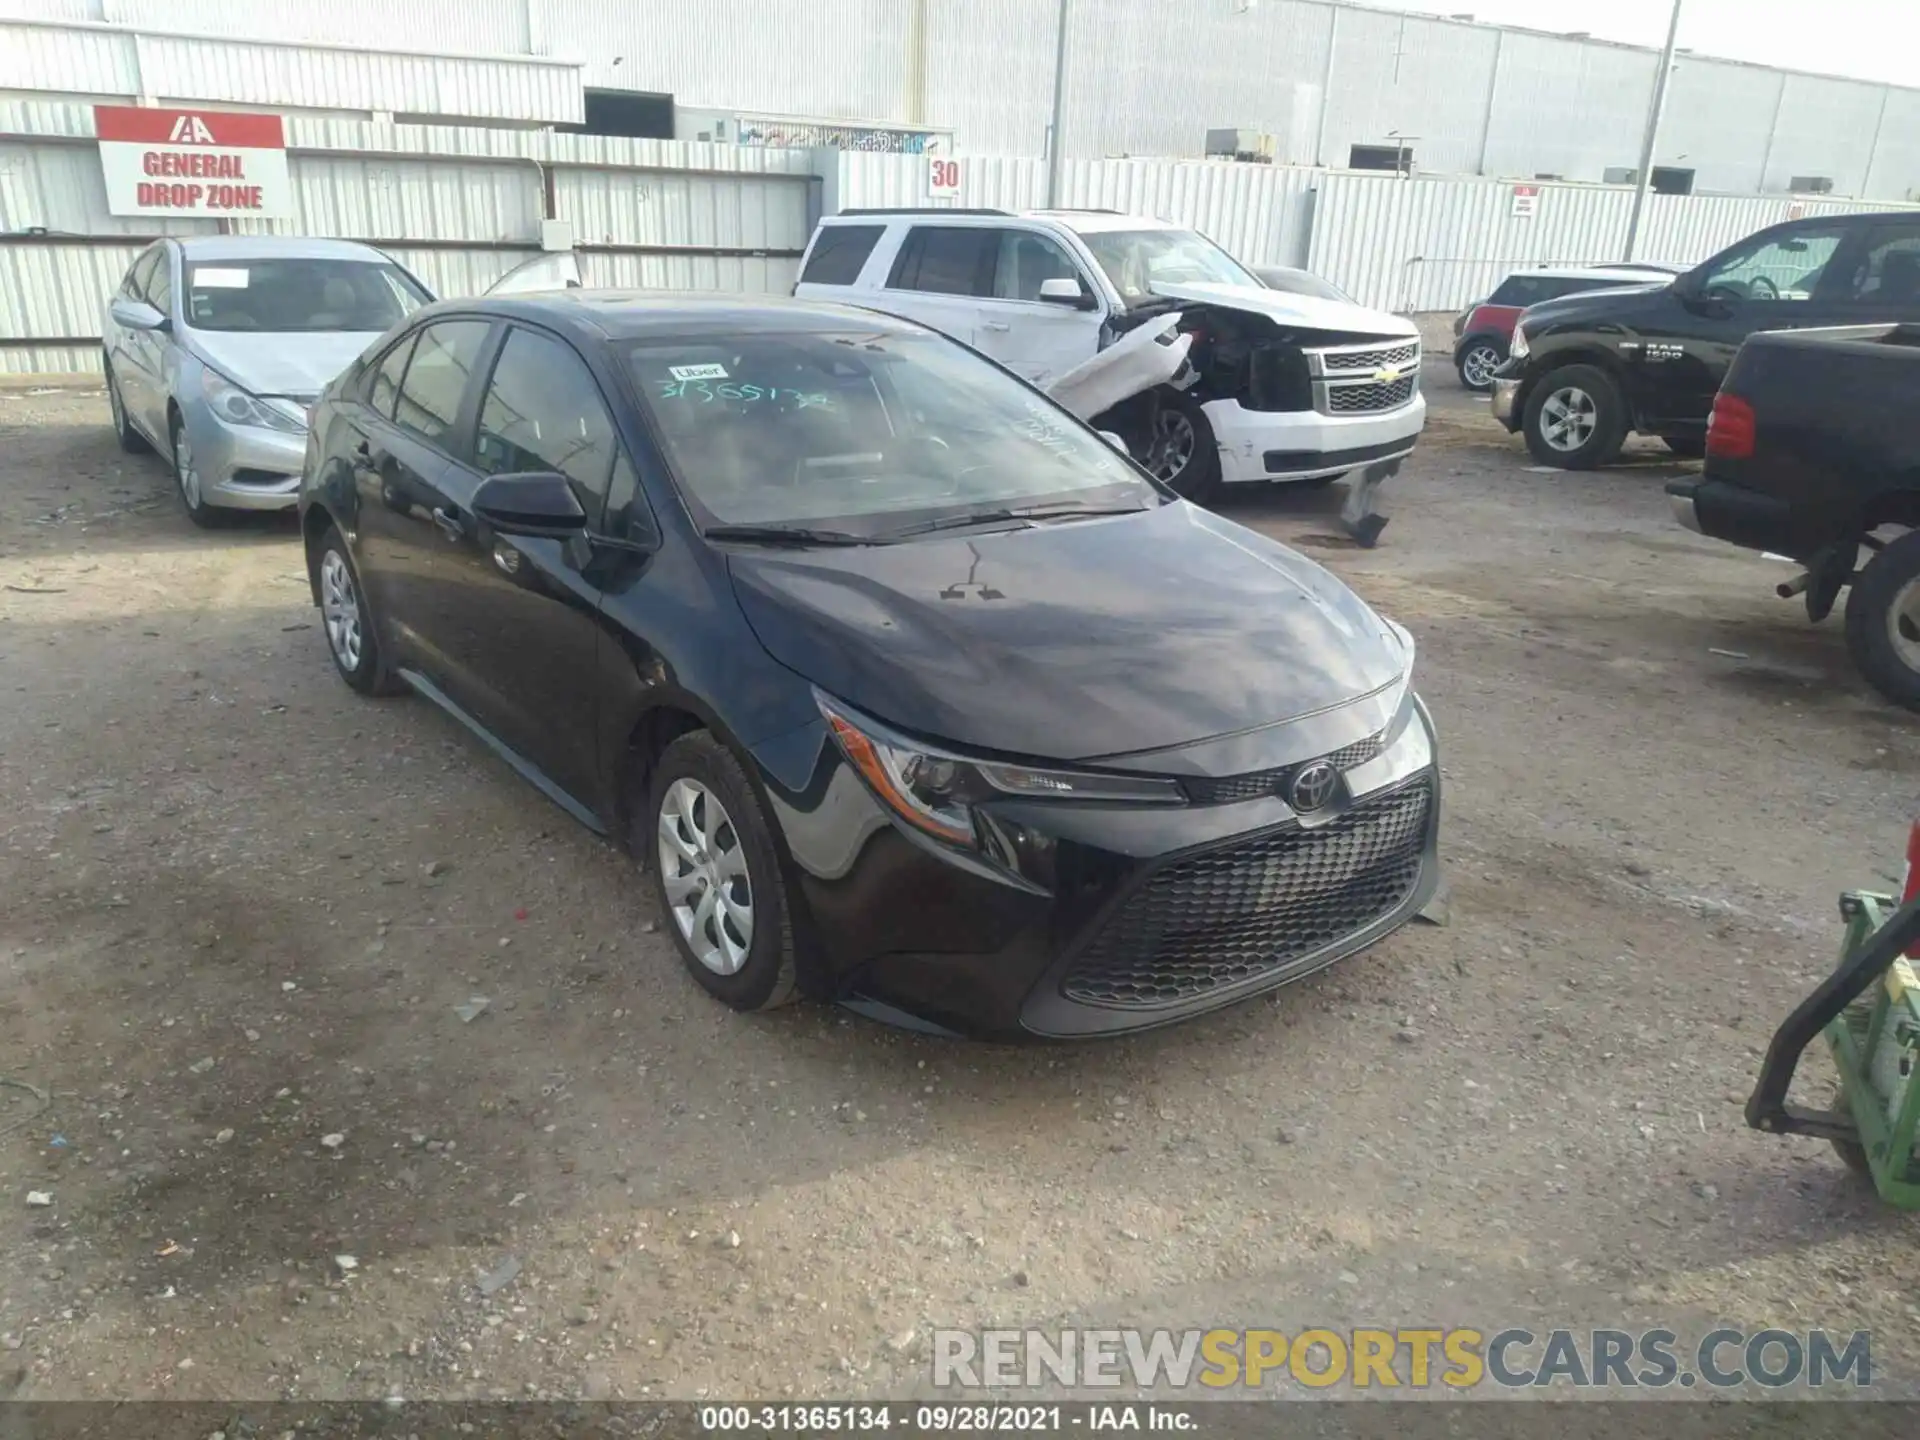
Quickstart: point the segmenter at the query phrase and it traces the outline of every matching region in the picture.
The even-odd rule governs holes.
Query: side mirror
[[[1115,432],[1103,430],[1098,432],[1102,439],[1123,456],[1131,458],[1129,449],[1125,440]]]
[[[1045,303],[1056,304],[1082,310],[1092,310],[1096,303],[1093,298],[1085,293],[1077,280],[1070,277],[1056,277],[1042,282],[1039,291],[1039,299]]]
[[[587,517],[565,476],[550,472],[501,473],[484,480],[475,491],[470,506],[475,517],[501,534],[564,539],[585,529]]]
[[[110,305],[110,312],[115,321],[125,328],[144,331],[164,331],[170,328],[170,323],[166,316],[146,301],[121,297],[113,299]]]

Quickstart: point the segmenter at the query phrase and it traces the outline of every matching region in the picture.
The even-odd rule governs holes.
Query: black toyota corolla
[[[1163,492],[1100,435],[971,350],[911,324],[847,308],[790,302],[578,292],[436,305],[418,312],[336,379],[314,411],[300,507],[313,590],[337,669],[360,692],[416,691],[449,712],[582,824],[623,840],[651,872],[668,929],[694,978],[726,1004],[753,1011],[812,994],[903,1023],[973,1034],[1083,1036],[1161,1025],[1301,977],[1385,936],[1424,905],[1437,879],[1439,772],[1431,721],[1412,688],[1413,641],[1305,557]]]

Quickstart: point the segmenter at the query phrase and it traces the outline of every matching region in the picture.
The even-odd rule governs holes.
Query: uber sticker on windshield
[[[723,365],[716,363],[680,366],[670,366],[668,372],[673,379],[684,382],[706,380],[726,380],[729,374]]]
[[[196,288],[217,289],[243,289],[249,286],[249,270],[242,268],[222,268],[196,267],[193,272],[191,284]]]

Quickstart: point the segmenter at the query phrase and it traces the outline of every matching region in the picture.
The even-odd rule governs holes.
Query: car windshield
[[[634,346],[629,365],[677,477],[703,529],[718,525],[805,528],[878,539],[921,524],[992,517],[1018,508],[1123,509],[1159,505],[1160,495],[1100,437],[1017,379],[944,337],[848,332],[701,336]]]
[[[188,263],[186,320],[196,330],[235,332],[384,332],[431,299],[406,273],[393,263],[319,258],[265,257]]]
[[[1137,231],[1097,231],[1079,236],[1123,299],[1133,302],[1151,295],[1156,284],[1204,283],[1260,287],[1260,281],[1216,245],[1195,232],[1175,229],[1154,229]]]

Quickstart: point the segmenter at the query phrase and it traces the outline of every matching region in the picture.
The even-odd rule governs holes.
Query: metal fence
[[[787,293],[819,207],[819,182],[812,152],[508,130],[291,119],[286,130],[296,213],[286,219],[230,222],[236,233],[302,234],[363,240],[390,252],[443,296],[479,293],[510,268],[541,252],[543,220],[570,221],[586,282],[595,286]],[[214,232],[220,222],[116,217],[109,213],[89,106],[0,103],[0,372],[97,370],[101,309],[138,251],[156,236]]]

